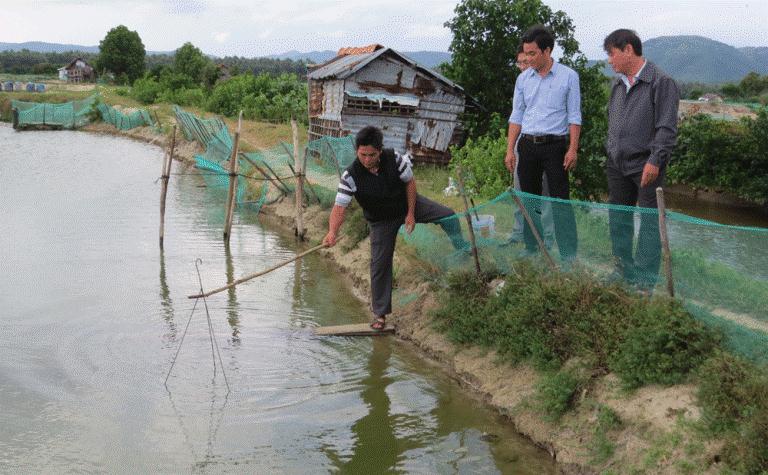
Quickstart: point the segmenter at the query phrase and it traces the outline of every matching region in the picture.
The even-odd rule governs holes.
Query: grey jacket
[[[647,162],[663,168],[668,164],[676,142],[678,105],[680,98],[678,86],[673,80],[651,62],[647,62],[635,84],[627,93],[624,82],[618,77],[612,82],[608,110],[608,135],[606,143],[608,158],[607,166],[617,169],[625,176],[641,172]]]

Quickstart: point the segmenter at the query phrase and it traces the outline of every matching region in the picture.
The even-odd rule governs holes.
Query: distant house
[[[78,57],[74,59],[66,66],[59,69],[59,79],[67,81],[72,83],[89,82],[95,81],[95,70],[84,60]]]
[[[416,161],[445,164],[449,161],[448,146],[460,142],[463,134],[459,116],[464,112],[468,99],[463,89],[438,73],[420,65],[393,49],[376,44],[363,47],[340,49],[335,57],[322,64],[309,67],[308,76],[309,98],[309,139],[313,140],[325,135],[339,137],[355,133],[366,125],[376,125],[384,131],[384,146],[409,152]]]
[[[721,96],[715,93],[708,93],[698,98],[698,101],[705,102],[717,103],[721,103],[724,102],[724,98]]]

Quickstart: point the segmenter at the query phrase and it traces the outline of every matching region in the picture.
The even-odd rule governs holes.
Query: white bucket
[[[493,236],[495,232],[495,219],[493,215],[477,215],[479,216],[472,215],[471,218],[474,231],[484,238],[489,238]]]

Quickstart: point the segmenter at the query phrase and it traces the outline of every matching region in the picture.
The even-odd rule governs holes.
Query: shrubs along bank
[[[494,275],[487,275],[481,279],[470,273],[452,274],[438,299],[442,304],[434,313],[435,326],[456,344],[482,347],[493,351],[506,364],[530,364],[543,374],[531,403],[545,419],[557,424],[565,414],[589,404],[595,414],[594,439],[587,446],[597,467],[609,466],[615,447],[607,433],[621,429],[622,422],[614,412],[584,397],[605,376],[611,373],[617,376],[627,394],[649,385],[667,386],[686,383],[698,384],[697,396],[703,414],[692,432],[704,442],[721,441],[723,464],[738,473],[766,473],[768,469],[768,369],[725,350],[718,333],[697,320],[676,301],[665,298],[645,299],[617,285],[606,287],[585,274],[552,273],[525,261],[506,277],[503,285],[491,290],[488,283]],[[706,461],[697,460],[686,473],[696,473]]]

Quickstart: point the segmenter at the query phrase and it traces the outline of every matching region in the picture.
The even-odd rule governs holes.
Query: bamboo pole
[[[548,251],[544,243],[527,210],[520,199],[514,191],[511,194],[519,208],[530,228],[538,244],[539,248],[545,257],[552,269],[557,269],[557,266]]]
[[[173,159],[174,149],[175,149],[176,129],[176,124],[173,128],[171,144],[169,154],[163,163],[162,180],[162,185],[160,209],[160,220],[159,241],[160,247],[162,250],[164,243],[164,219],[165,215],[167,191]]]
[[[241,128],[243,111],[241,110],[239,114],[237,130],[236,130],[232,148],[232,153],[230,159],[230,178],[228,200],[226,215],[224,235],[224,240],[228,244],[231,236],[231,230],[236,199],[236,195],[238,180],[237,174],[238,172],[238,145]]]
[[[457,165],[456,169],[457,179],[459,186],[459,190],[463,200],[465,208],[465,216],[467,221],[471,245],[472,247],[472,253],[474,260],[476,271],[479,278],[481,275],[481,270],[479,260],[479,256],[473,227],[467,198],[464,189],[461,166]]]
[[[306,176],[306,161],[305,159],[303,163],[304,177],[305,181],[309,190],[312,194],[317,200],[320,205],[322,203],[315,191],[312,184]],[[280,142],[281,145],[289,156],[295,163],[295,156],[286,145],[284,142]],[[296,171],[289,161],[287,164],[293,174],[296,175]],[[306,150],[304,155],[306,159]]]
[[[299,254],[292,258],[265,270],[239,279],[225,286],[204,293],[193,295],[189,295],[188,298],[191,299],[203,298],[223,291],[234,287],[240,284],[273,271],[299,259],[320,249],[326,247],[323,243]]]
[[[657,186],[656,191],[658,207],[659,221],[659,230],[662,247],[664,267],[667,281],[667,290],[670,297],[674,297],[674,286],[672,272],[672,263],[666,221],[666,210],[663,189]]]
[[[291,124],[293,143],[295,170],[296,183],[295,192],[296,226],[296,234],[300,240],[304,239],[305,232],[303,218],[303,175],[302,164],[299,158],[298,149],[299,151],[299,140],[298,127],[295,119],[291,117]]]

